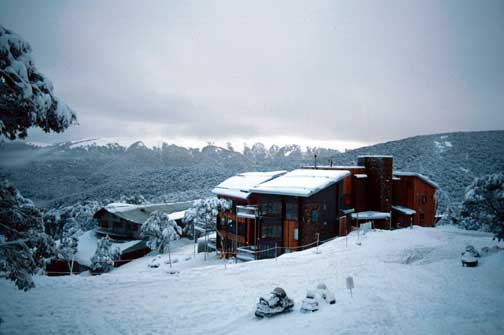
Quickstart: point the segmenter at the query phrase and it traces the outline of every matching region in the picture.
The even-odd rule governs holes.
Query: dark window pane
[[[295,221],[299,220],[298,219],[298,204],[297,202],[289,201],[290,202],[286,202],[286,220]]]
[[[311,215],[310,219],[311,223],[317,223],[318,221],[318,210],[313,209],[312,211],[311,209]]]

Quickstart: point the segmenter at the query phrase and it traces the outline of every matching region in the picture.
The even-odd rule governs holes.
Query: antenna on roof
[[[317,154],[314,154],[314,166],[316,170],[317,167]]]

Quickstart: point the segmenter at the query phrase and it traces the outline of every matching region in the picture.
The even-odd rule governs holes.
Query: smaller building
[[[93,217],[97,222],[97,226],[95,230],[97,234],[103,236],[107,235],[113,239],[122,240],[140,239],[140,227],[149,217],[155,211],[161,211],[166,213],[175,221],[181,221],[185,210],[191,206],[192,201],[182,202],[163,204],[137,205],[118,203],[112,203],[102,208],[95,213]]]
[[[91,266],[91,259],[95,253],[99,237],[93,229],[84,233],[78,237],[77,251],[74,257],[73,268],[70,272],[70,267],[67,261],[60,259],[58,259],[52,262],[47,266],[46,271],[47,275],[52,276],[67,275],[71,272],[75,274],[90,270]],[[119,251],[120,255],[119,259],[114,262],[116,267],[129,262],[134,259],[141,257],[151,251],[146,245],[146,241],[142,240],[111,240],[111,248]]]
[[[117,248],[120,252],[120,258],[114,262],[116,267],[147,254],[150,250],[146,245],[146,241],[141,238],[140,233],[140,227],[149,217],[155,211],[161,211],[167,213],[170,218],[180,224],[184,216],[185,210],[191,206],[192,202],[177,202],[179,203],[144,205],[137,205],[121,203],[112,203],[102,208],[95,213],[93,217],[97,222],[96,228],[79,236],[78,247],[73,266],[72,273],[78,273],[89,270],[91,263],[91,258],[96,251],[98,239],[105,236],[109,236],[112,244],[112,248]],[[69,264],[64,260],[58,259],[53,261],[48,265],[46,270],[48,275],[65,275],[70,273]]]

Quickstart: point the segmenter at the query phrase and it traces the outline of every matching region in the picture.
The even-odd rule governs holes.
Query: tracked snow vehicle
[[[281,288],[277,286],[271,293],[270,297],[267,299],[260,297],[259,301],[256,307],[255,316],[258,318],[270,317],[278,314],[290,311],[294,305],[294,301],[288,297],[285,291]]]

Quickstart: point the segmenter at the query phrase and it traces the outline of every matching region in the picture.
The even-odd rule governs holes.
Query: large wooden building
[[[278,254],[298,249],[338,235],[341,229],[340,227],[344,178],[351,174],[347,171],[335,171],[299,169],[286,173],[282,171],[271,174],[264,173],[264,182],[259,178],[252,183],[247,184],[245,199],[236,198],[236,190],[229,191],[225,186],[236,183],[236,179],[225,181],[213,190],[219,197],[234,202],[230,210],[220,212],[217,221],[217,245],[218,249],[227,253],[237,253],[239,258],[246,259],[266,258],[273,257]]]
[[[238,258],[245,259],[269,258],[284,252],[298,250],[336,236],[344,236],[352,227],[364,222],[372,222],[373,227],[383,229],[392,229],[415,225],[430,227],[434,225],[435,211],[435,192],[438,186],[425,176],[415,173],[393,171],[393,158],[389,156],[360,156],[355,166],[318,166],[306,167],[286,173],[285,171],[243,173],[228,179],[216,187],[213,191],[218,197],[229,200],[232,204],[231,209],[219,212],[217,220],[217,248],[226,254],[236,254]]]

